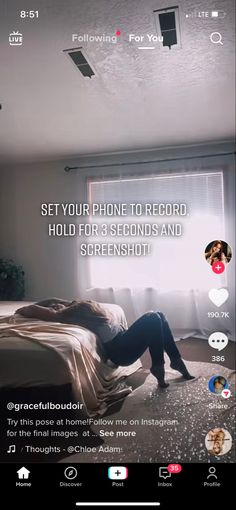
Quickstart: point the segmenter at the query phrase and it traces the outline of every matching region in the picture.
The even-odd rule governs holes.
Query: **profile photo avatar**
[[[232,250],[230,246],[224,241],[220,240],[214,240],[207,245],[205,251],[205,258],[208,263],[212,266],[215,262],[221,262],[225,264],[229,263],[232,257]]]
[[[205,438],[205,445],[207,449],[209,454],[216,456],[220,456],[225,454],[229,452],[232,446],[232,438],[230,433],[226,430],[222,428],[214,428],[208,432]]]
[[[223,390],[228,388],[228,383],[225,377],[219,375],[219,376],[212,376],[208,383],[208,387],[212,394],[213,393],[218,395],[222,395],[221,394]]]

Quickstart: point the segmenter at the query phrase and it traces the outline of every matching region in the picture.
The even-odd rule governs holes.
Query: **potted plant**
[[[24,298],[25,286],[24,272],[22,266],[15,264],[12,260],[6,259],[0,259],[0,300],[21,300]]]

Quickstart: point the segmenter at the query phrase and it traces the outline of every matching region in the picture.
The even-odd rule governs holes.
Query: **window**
[[[210,172],[196,172],[192,173],[167,174],[163,175],[101,180],[89,180],[89,191],[90,201],[94,203],[186,203],[188,211],[188,215],[180,217],[149,216],[115,217],[96,217],[96,223],[149,223],[166,224],[181,223],[182,236],[162,237],[158,236],[135,238],[91,238],[90,242],[105,242],[118,243],[139,242],[151,244],[151,254],[143,257],[101,257],[97,256],[89,258],[91,283],[92,287],[156,287],[162,290],[204,289],[209,287],[210,281],[208,277],[209,268],[204,258],[205,248],[209,242],[215,239],[224,239],[224,210],[223,187],[223,175],[222,171]],[[91,221],[95,222],[94,216]]]

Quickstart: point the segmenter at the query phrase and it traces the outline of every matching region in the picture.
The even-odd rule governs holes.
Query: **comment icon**
[[[219,351],[223,350],[227,345],[228,343],[228,336],[221,332],[213,332],[208,339],[208,343],[210,346],[211,347]]]

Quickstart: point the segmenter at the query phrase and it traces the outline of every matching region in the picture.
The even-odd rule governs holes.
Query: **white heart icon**
[[[227,289],[223,288],[219,289],[211,289],[208,294],[210,300],[218,307],[222,306],[227,300],[229,296],[229,293]]]

